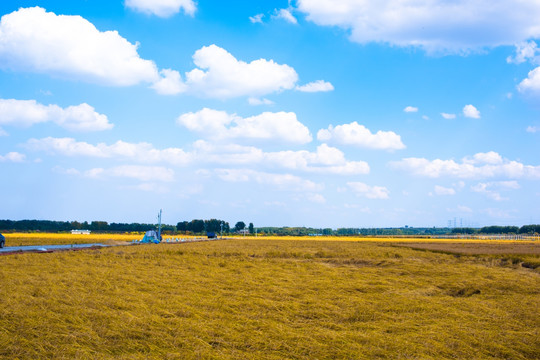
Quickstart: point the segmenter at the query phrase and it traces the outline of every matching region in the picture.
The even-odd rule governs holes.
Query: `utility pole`
[[[158,241],[161,241],[161,223],[162,209],[160,209],[158,216]]]
[[[220,225],[221,230],[220,233],[221,239],[223,239],[223,225],[224,227],[223,220]]]

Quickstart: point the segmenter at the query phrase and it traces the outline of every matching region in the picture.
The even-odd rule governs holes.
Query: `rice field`
[[[414,249],[429,243],[374,239],[367,241],[312,238],[270,239],[240,238],[222,241],[123,246],[93,250],[0,256],[0,299],[0,358],[159,359],[372,359],[393,358],[436,359],[540,359],[540,274],[538,270],[522,266],[525,259],[538,261],[538,243],[530,243],[532,253],[511,255],[512,243],[493,243],[507,252],[489,253],[478,244],[476,253],[459,252],[456,243],[436,242],[456,249]],[[512,256],[520,261],[506,261]]]

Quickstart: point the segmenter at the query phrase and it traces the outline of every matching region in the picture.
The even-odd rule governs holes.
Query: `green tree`
[[[237,232],[241,230],[245,229],[246,225],[243,221],[240,221],[235,224],[235,231],[237,231]]]
[[[249,227],[248,228],[250,233],[253,234],[254,232],[254,227],[253,223],[249,223]]]

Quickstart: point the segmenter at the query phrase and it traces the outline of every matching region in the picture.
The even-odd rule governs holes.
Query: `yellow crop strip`
[[[123,242],[142,239],[143,235],[137,234],[92,234],[86,235],[66,233],[59,234],[57,233],[5,233],[4,235],[6,239],[6,246],[46,245],[80,244],[91,243],[106,243]]]

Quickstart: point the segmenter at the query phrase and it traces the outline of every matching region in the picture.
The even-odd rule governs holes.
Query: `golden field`
[[[6,240],[6,246],[48,245],[82,244],[93,243],[100,243],[109,244],[112,242],[123,242],[142,239],[143,235],[137,234],[94,234],[86,235],[66,233],[59,234],[57,233],[4,233]]]
[[[509,253],[486,253],[484,243],[471,254],[460,254],[455,242],[446,242],[452,249],[412,249],[423,241],[409,244],[391,239],[367,241],[339,241],[335,239],[237,239],[232,240],[171,244],[121,246],[94,250],[0,256],[0,299],[0,358],[159,359],[366,359],[387,358],[442,359],[540,359],[540,274],[537,268],[522,267],[524,263],[540,262],[538,253],[512,255],[513,243],[493,243]],[[539,243],[529,243],[536,250]]]

